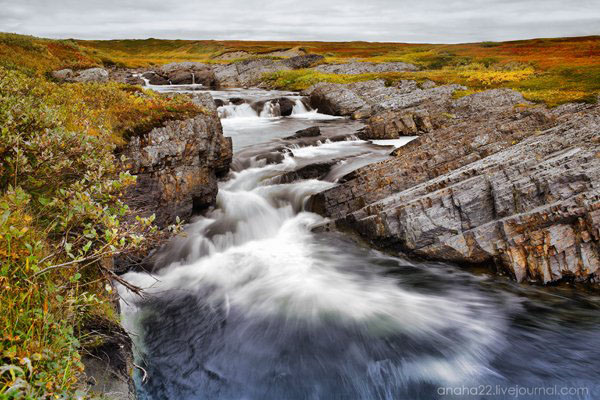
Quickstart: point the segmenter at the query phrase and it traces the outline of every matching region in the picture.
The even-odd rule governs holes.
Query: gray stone
[[[334,64],[325,64],[317,66],[316,70],[320,72],[338,74],[354,74],[371,73],[392,72],[415,71],[419,68],[412,64],[400,62],[386,62],[382,63],[364,62],[348,62],[350,63]]]
[[[176,218],[187,219],[196,211],[214,204],[217,192],[217,177],[228,172],[232,157],[231,139],[223,136],[220,122],[216,114],[214,102],[207,93],[194,96],[194,101],[205,107],[205,113],[184,121],[168,121],[163,127],[157,128],[143,135],[131,138],[125,153],[129,160],[129,169],[133,175],[137,175],[137,183],[127,192],[126,200],[130,207],[136,209],[138,215],[156,214],[156,224],[161,228],[174,222]]]
[[[600,105],[570,105],[550,109],[540,106],[519,107],[523,97],[508,90],[492,90],[456,100],[433,101],[421,104],[428,113],[456,112],[452,119],[435,116],[432,131],[394,152],[394,158],[361,168],[342,178],[340,185],[314,196],[310,201],[312,209],[332,218],[337,226],[353,229],[378,246],[427,258],[469,264],[495,265],[519,281],[530,280],[546,283],[566,279],[585,280],[598,278],[600,274],[600,118]],[[413,120],[417,126],[429,125],[418,119],[427,115],[414,111]],[[396,121],[405,121],[401,118],[403,110],[396,115]]]
[[[88,69],[82,70],[76,72],[74,76],[69,81],[78,82],[107,82],[109,77],[109,73],[105,69],[101,68],[92,68]]]
[[[69,69],[61,69],[63,70],[53,71],[51,74],[53,78],[61,81],[65,81],[70,79],[74,76],[73,70]]]

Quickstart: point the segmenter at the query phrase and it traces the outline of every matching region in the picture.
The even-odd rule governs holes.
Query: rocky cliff
[[[131,173],[137,176],[137,181],[134,187],[129,191],[127,200],[128,204],[142,215],[156,214],[156,224],[161,228],[173,223],[177,217],[187,219],[194,213],[215,203],[217,191],[217,177],[227,173],[232,157],[231,139],[223,136],[221,125],[210,93],[195,94],[194,100],[204,107],[205,113],[191,119],[180,121],[171,121],[143,135],[131,138],[125,151]]]
[[[126,194],[125,202],[134,210],[134,214],[146,217],[155,214],[155,224],[161,229],[176,222],[177,217],[186,221],[194,213],[214,204],[217,193],[217,179],[228,172],[232,157],[231,139],[223,136],[222,129],[212,97],[207,93],[197,93],[191,99],[205,109],[203,113],[191,119],[179,121],[168,121],[164,125],[139,136],[132,137],[123,152],[127,159],[127,164],[123,167],[138,177],[136,183]],[[106,342],[95,356],[87,356],[83,359],[90,382],[90,390],[94,393],[110,399],[135,399],[136,395],[131,377],[134,366],[130,339],[122,329],[112,326],[97,329],[106,331]],[[118,273],[123,273],[135,268],[152,268],[150,256],[145,254],[121,254],[115,257],[112,267]],[[170,236],[166,231],[162,238],[166,239]]]
[[[337,226],[354,230],[378,246],[430,259],[470,264],[494,265],[520,281],[529,280],[547,283],[569,279],[580,281],[597,280],[600,272],[600,107],[596,105],[572,104],[552,109],[527,103],[520,94],[509,90],[491,90],[455,100],[448,96],[428,97],[422,89],[414,94],[397,91],[389,93],[387,101],[369,108],[381,109],[382,104],[394,104],[377,115],[379,124],[394,126],[394,119],[419,113],[430,117],[428,133],[396,151],[392,159],[364,167],[344,177],[340,185],[315,196],[311,201],[314,210],[332,218]],[[355,91],[351,86],[340,90]]]

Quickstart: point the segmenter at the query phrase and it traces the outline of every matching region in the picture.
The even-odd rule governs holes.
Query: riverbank
[[[238,172],[260,163],[280,165],[290,154],[303,161],[277,175],[277,184],[296,184],[303,180],[319,180],[310,202],[311,209],[334,220],[328,226],[352,230],[380,248],[419,257],[496,268],[517,280],[550,284],[573,281],[596,284],[598,272],[598,110],[594,74],[597,38],[520,43],[525,47],[567,49],[556,63],[573,63],[571,70],[548,65],[511,65],[513,43],[490,46],[481,44],[464,47],[498,54],[501,59],[482,66],[455,64],[461,57],[439,53],[413,49],[387,59],[370,54],[358,63],[349,44],[340,45],[344,52],[320,55],[295,46],[257,57],[255,50],[228,56],[209,54],[209,63],[187,63],[126,69],[102,52],[74,41],[57,41],[3,34],[0,38],[3,135],[0,232],[3,261],[1,298],[8,330],[2,339],[2,391],[69,396],[86,388],[81,354],[89,350],[89,356],[122,352],[128,342],[120,340],[112,281],[124,282],[118,274],[155,265],[154,250],[181,227],[177,218],[188,220],[199,213],[213,212],[218,201],[217,178],[225,176],[232,158],[231,143],[224,138],[218,116],[251,116],[244,123],[226,122],[232,130],[264,145],[261,116],[278,122],[283,114],[288,128],[269,131],[270,146],[244,149],[247,161],[233,161]],[[199,90],[239,85],[303,89],[305,97],[290,92],[249,102],[243,91],[214,100]],[[407,135],[420,138],[394,152],[365,140],[402,140]],[[127,351],[117,356],[116,370],[127,379],[134,370]],[[529,102],[528,98],[556,104],[575,99],[588,101],[551,108]],[[297,192],[291,199],[274,190],[272,202],[291,202],[299,211]],[[158,84],[150,92],[131,85],[146,81]],[[527,96],[508,90],[481,90],[515,85]],[[532,97],[522,90],[527,87],[542,91]],[[439,68],[428,62],[442,57],[445,64]],[[358,151],[349,163],[346,150]],[[467,61],[482,64],[480,54]],[[310,236],[302,225],[298,234]],[[314,108],[332,115],[317,115]],[[169,80],[181,86],[169,88]],[[333,143],[318,147],[326,139]]]
[[[579,390],[584,396],[598,394],[596,362],[598,337],[594,330],[600,308],[596,291],[580,286],[541,287],[521,284],[489,273],[475,273],[459,264],[415,260],[398,251],[383,253],[331,227],[327,219],[313,213],[310,198],[343,187],[350,177],[372,167],[395,162],[398,153],[420,146],[418,142],[439,130],[436,114],[430,114],[431,132],[416,128],[420,138],[399,136],[410,124],[404,114],[383,133],[399,135],[394,139],[362,140],[358,136],[367,134],[368,122],[315,113],[298,94],[238,89],[211,91],[220,105],[224,133],[232,137],[235,149],[232,173],[220,183],[215,207],[194,219],[185,229],[186,235],[176,238],[158,252],[152,272],[130,272],[122,278],[145,289],[145,299],[140,299],[121,286],[123,322],[135,342],[136,361],[146,372],[136,371],[136,385],[141,397],[190,399],[251,397],[265,399],[346,398],[376,398],[382,393],[392,399],[435,398],[438,388],[475,384],[528,387],[555,385]],[[289,116],[279,116],[283,97],[297,104]],[[334,100],[344,99],[331,90]],[[532,398],[545,399],[543,392]]]

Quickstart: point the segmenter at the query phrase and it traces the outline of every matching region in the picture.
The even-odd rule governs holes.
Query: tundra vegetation
[[[121,66],[139,67],[176,61],[195,61],[213,63],[231,62],[236,59],[223,60],[221,55],[247,53],[247,57],[271,57],[277,51],[291,49],[323,55],[325,63],[340,63],[350,60],[378,62],[400,61],[414,64],[422,68],[415,72],[391,72],[375,74],[351,75],[324,74],[311,69],[276,72],[265,78],[275,88],[297,90],[304,89],[317,82],[346,83],[381,78],[391,82],[403,79],[431,80],[437,83],[459,83],[468,86],[472,91],[463,94],[494,88],[510,88],[521,92],[528,100],[545,103],[551,106],[574,101],[593,102],[600,89],[600,36],[525,40],[506,42],[488,42],[446,45],[356,42],[275,42],[160,40],[155,39],[141,40],[89,41],[76,42],[95,56]]]
[[[0,34],[0,311],[0,399],[27,398],[71,398],[84,388],[82,354],[103,344],[102,332],[89,326],[110,326],[118,323],[110,279],[118,279],[111,270],[110,259],[116,253],[150,246],[157,233],[151,218],[139,218],[121,201],[122,192],[136,179],[126,172],[118,151],[131,136],[146,132],[170,119],[186,119],[203,111],[183,96],[164,97],[136,86],[114,83],[59,83],[52,80],[50,72],[63,68],[80,69],[99,66],[107,68],[141,68],[176,61],[198,61],[210,63],[235,62],[222,56],[233,52],[241,58],[272,57],[275,51],[291,49],[324,55],[326,63],[339,63],[351,60],[376,62],[399,61],[412,63],[420,67],[419,71],[352,75],[327,74],[310,69],[281,71],[264,76],[264,82],[275,88],[299,90],[321,81],[344,83],[383,77],[389,84],[401,79],[432,80],[438,83],[461,83],[469,87],[469,92],[500,87],[512,88],[522,92],[527,99],[554,105],[572,101],[596,101],[600,86],[600,37],[590,37],[445,45],[350,42],[346,43],[146,40],[87,41],[42,39],[13,34]]]
[[[168,119],[184,119],[202,111],[184,97],[166,98],[134,86],[112,83],[57,84],[46,78],[46,73],[55,68],[97,65],[103,61],[89,56],[72,43],[40,40],[4,34],[0,38],[0,196],[0,311],[0,398],[72,398],[81,387],[83,368],[81,361],[82,351],[92,351],[104,341],[100,327],[110,327],[119,322],[112,303],[114,296],[108,278],[115,278],[108,261],[114,253],[149,245],[157,233],[151,218],[137,219],[120,198],[121,193],[135,179],[120,167],[121,160],[114,154],[128,137],[156,126]]]

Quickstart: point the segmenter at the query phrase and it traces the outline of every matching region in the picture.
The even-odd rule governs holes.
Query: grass
[[[501,87],[510,88],[520,91],[527,99],[553,106],[567,102],[580,101],[594,101],[600,90],[600,36],[570,38],[538,39],[503,42],[488,42],[446,45],[390,43],[348,42],[266,42],[244,41],[134,40],[93,41],[76,41],[78,45],[92,55],[111,58],[121,65],[139,67],[176,61],[224,62],[213,58],[226,52],[245,51],[251,57],[264,57],[273,51],[295,48],[301,48],[307,52],[324,55],[326,63],[339,63],[351,60],[378,62],[398,61],[412,63],[420,67],[421,71],[398,74],[384,74],[342,77],[310,71],[292,71],[269,75],[265,78],[277,88],[299,90],[319,81],[343,83],[375,78],[381,78],[390,81],[402,79],[432,80],[440,84],[455,83],[463,84],[477,90]]]
[[[47,73],[54,68],[97,65],[101,62],[76,44],[3,34],[0,38],[0,50],[4,52],[0,62],[0,310],[0,399],[76,398],[85,388],[81,354],[103,344],[102,336],[89,329],[90,325],[114,326],[119,321],[113,307],[114,294],[107,280],[114,277],[109,265],[113,253],[149,246],[157,233],[151,218],[135,220],[131,210],[119,200],[125,188],[136,180],[121,167],[123,161],[115,157],[115,150],[126,143],[130,136],[145,132],[169,119],[184,119],[203,111],[184,96],[167,97],[133,86],[115,83],[86,83],[60,84],[47,79]]]
[[[195,61],[213,63],[226,63],[240,60],[217,60],[218,56],[228,52],[239,51],[247,52],[249,57],[270,57],[269,53],[289,49],[299,49],[324,56],[327,63],[339,63],[351,60],[378,62],[396,61],[412,63],[421,67],[420,71],[395,74],[386,73],[353,77],[342,77],[308,71],[291,71],[265,77],[276,87],[295,90],[305,88],[307,83],[323,81],[344,83],[380,77],[389,81],[400,79],[432,80],[440,84],[457,83],[466,85],[476,90],[501,87],[517,89],[529,100],[545,103],[552,106],[573,101],[594,102],[600,90],[600,36],[457,44],[448,45],[356,42],[299,42],[183,40],[161,40],[157,39],[93,41],[68,40],[57,41],[12,34],[0,34],[0,65],[21,69],[29,73],[44,72],[60,68],[80,68],[94,66],[144,67],[178,61]]]
[[[401,79],[432,80],[438,83],[460,83],[470,87],[456,96],[496,87],[508,87],[521,91],[528,99],[554,105],[570,101],[594,101],[600,90],[600,37],[591,37],[445,45],[353,42],[292,42],[133,40],[99,41],[55,40],[0,33],[0,308],[0,323],[4,328],[0,336],[0,399],[73,398],[83,387],[82,351],[102,344],[102,339],[87,329],[90,321],[106,321],[107,325],[118,323],[111,302],[115,299],[106,278],[114,277],[107,263],[116,252],[147,246],[156,232],[152,225],[152,218],[131,222],[132,211],[120,201],[121,194],[135,179],[123,171],[114,151],[131,137],[147,131],[169,119],[188,118],[203,111],[183,97],[165,97],[138,87],[114,83],[60,84],[49,79],[49,72],[62,68],[115,67],[143,67],[177,61],[227,62],[214,58],[230,51],[246,51],[249,57],[272,57],[271,52],[295,48],[322,55],[329,64],[351,60],[379,62],[394,61],[410,62],[420,67],[420,71],[351,75],[327,74],[308,69],[273,73],[264,78],[272,87],[300,90],[318,82],[347,83],[382,78],[389,84]]]

